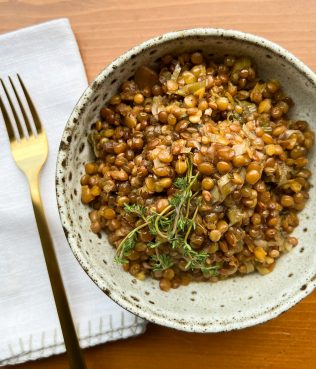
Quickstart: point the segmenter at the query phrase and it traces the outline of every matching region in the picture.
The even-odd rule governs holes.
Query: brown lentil
[[[258,182],[258,181],[260,178],[260,174],[257,170],[253,169],[253,170],[248,171],[246,175],[246,180],[249,184],[253,185]]]
[[[215,184],[214,185],[214,180],[212,178],[206,177],[204,179],[203,177],[202,184],[202,188],[205,190],[211,190],[213,189]]]
[[[212,230],[209,235],[210,238],[212,242],[218,242],[220,240],[221,236],[222,235],[220,230]]]
[[[199,172],[205,175],[211,175],[214,170],[214,166],[212,164],[205,162],[200,164],[199,163],[198,168],[197,166]]]
[[[178,160],[177,161],[175,165],[175,169],[177,173],[177,174],[181,175],[185,173],[186,173],[188,166],[186,161],[180,159]]]
[[[232,167],[230,163],[228,162],[223,161],[219,161],[217,164],[217,169],[221,174],[230,172]]]

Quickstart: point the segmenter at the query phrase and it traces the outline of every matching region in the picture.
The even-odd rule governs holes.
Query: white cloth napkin
[[[85,347],[142,333],[145,328],[145,322],[122,309],[105,296],[83,271],[72,254],[66,241],[60,224],[55,197],[54,179],[57,150],[64,126],[75,104],[87,85],[86,76],[76,41],[67,19],[60,19],[0,36],[0,77],[7,81],[7,75],[15,77],[16,72],[21,75],[33,99],[40,115],[48,137],[49,145],[49,156],[41,177],[41,189],[46,212],[57,253],[70,305],[80,338],[81,346]],[[17,363],[59,353],[65,350],[62,336],[39,239],[26,180],[15,164],[11,155],[8,140],[0,113],[0,285],[0,365]],[[3,91],[0,87],[0,95],[4,97]]]

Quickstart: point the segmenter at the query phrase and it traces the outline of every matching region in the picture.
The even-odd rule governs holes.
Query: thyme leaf
[[[124,204],[124,210],[128,213],[133,213],[137,215],[142,218],[145,217],[146,209],[144,206],[137,204],[128,205],[130,204]]]
[[[164,270],[168,269],[169,268],[174,264],[170,255],[162,254],[156,254],[151,257],[151,261],[154,263],[153,266],[153,271]]]

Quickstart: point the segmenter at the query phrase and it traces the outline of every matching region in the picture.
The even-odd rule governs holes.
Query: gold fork
[[[39,186],[39,174],[48,154],[48,145],[46,135],[35,107],[19,75],[17,75],[19,81],[32,116],[35,127],[35,132],[33,132],[31,125],[16,88],[11,78],[9,80],[15,95],[24,120],[24,129],[29,135],[25,135],[23,131],[23,124],[20,120],[16,110],[5,85],[1,78],[0,81],[12,111],[16,125],[19,137],[15,136],[12,123],[0,95],[0,105],[10,142],[11,149],[13,157],[17,165],[27,177],[31,195],[33,207],[43,251],[57,310],[61,326],[68,357],[69,363],[71,369],[85,369],[86,367],[79,344],[71,314],[61,276],[53,244],[46,219],[42,203]]]

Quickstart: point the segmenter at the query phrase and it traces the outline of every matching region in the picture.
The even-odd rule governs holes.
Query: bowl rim
[[[216,332],[227,331],[244,328],[259,324],[274,318],[292,307],[313,291],[316,286],[316,274],[308,280],[304,286],[304,290],[300,289],[289,295],[287,299],[277,305],[248,318],[237,320],[233,320],[224,323],[218,322],[205,326],[205,323],[194,321],[175,320],[166,316],[157,315],[141,308],[124,299],[114,290],[109,291],[109,285],[102,279],[98,277],[91,266],[81,254],[82,252],[78,247],[75,238],[71,236],[71,229],[65,229],[64,224],[69,223],[69,213],[61,211],[61,209],[67,209],[63,189],[64,185],[61,180],[64,170],[62,163],[65,157],[65,149],[63,143],[67,142],[67,138],[74,128],[77,122],[77,118],[86,105],[91,101],[91,97],[98,85],[102,83],[110,74],[127,60],[149,48],[163,44],[166,42],[178,39],[192,37],[209,37],[239,40],[263,48],[284,59],[291,64],[306,78],[316,87],[316,76],[314,72],[290,52],[277,44],[265,38],[236,30],[217,28],[191,28],[167,33],[151,38],[144,42],[135,46],[119,56],[99,73],[86,89],[76,104],[65,126],[61,140],[61,144],[58,152],[56,168],[56,192],[58,209],[60,218],[67,241],[74,255],[82,267],[99,288],[109,296],[112,300],[125,309],[138,316],[154,323],[176,329],[192,332]]]

